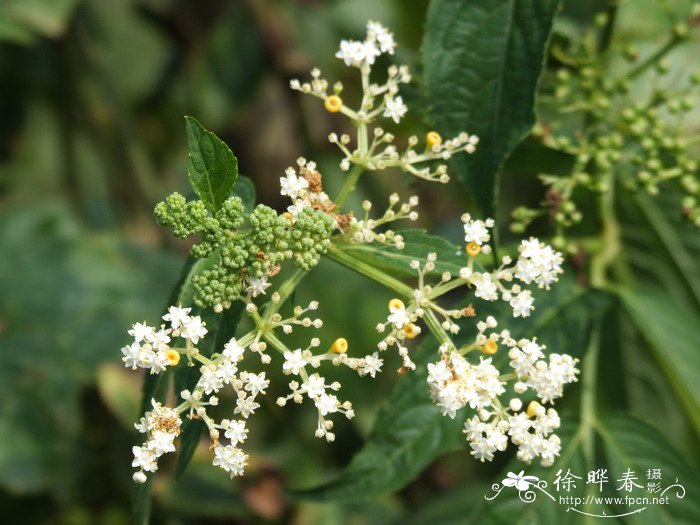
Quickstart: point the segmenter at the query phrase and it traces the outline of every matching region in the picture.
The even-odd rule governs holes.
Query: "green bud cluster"
[[[321,211],[308,208],[302,210],[295,221],[262,204],[247,215],[241,198],[232,195],[215,214],[211,214],[200,200],[187,202],[182,195],[175,192],[155,207],[155,217],[160,224],[170,226],[177,237],[186,238],[197,234],[201,235],[200,241],[192,246],[191,254],[198,258],[215,257],[215,262],[208,268],[193,276],[194,300],[198,306],[227,306],[245,293],[247,279],[275,275],[285,261],[292,261],[297,267],[308,270],[317,264],[322,256],[330,247],[333,228],[333,218]]]
[[[612,78],[606,65],[610,56],[600,54],[589,46],[582,46],[577,55],[565,56],[566,68],[557,72],[553,87],[554,100],[562,116],[562,120],[537,125],[533,132],[547,146],[570,154],[575,158],[571,171],[566,175],[540,175],[541,180],[548,189],[540,210],[523,207],[514,210],[511,229],[520,234],[539,216],[548,215],[555,225],[557,238],[565,239],[564,232],[582,220],[582,215],[574,201],[576,189],[583,188],[592,192],[606,192],[617,179],[631,191],[645,191],[651,195],[658,195],[661,184],[676,183],[684,194],[681,204],[683,216],[700,228],[700,173],[698,162],[689,157],[689,143],[699,137],[688,140],[682,134],[681,118],[697,103],[689,92],[675,95],[663,90],[654,90],[645,102],[631,102],[628,94],[632,84],[645,70],[653,70],[661,77],[670,71],[669,62],[663,56],[672,46],[667,45],[662,53],[653,54],[647,61],[640,61],[637,49],[627,48],[621,54],[631,63],[629,72],[620,78]],[[574,135],[559,131],[572,113],[580,113],[585,127]],[[688,37],[689,27],[678,25],[670,37],[674,43]],[[691,86],[700,85],[700,71],[690,76]],[[578,248],[566,240],[563,247],[571,252]],[[599,26],[604,16],[594,24]]]

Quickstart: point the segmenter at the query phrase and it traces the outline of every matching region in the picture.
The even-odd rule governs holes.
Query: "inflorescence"
[[[332,414],[354,417],[351,402],[339,400],[340,382],[327,380],[321,372],[322,365],[346,366],[363,376],[373,377],[383,369],[382,353],[395,346],[402,361],[401,374],[417,368],[411,356],[411,341],[428,332],[439,341],[439,360],[428,365],[428,388],[435,404],[450,418],[466,406],[477,414],[465,421],[465,432],[475,458],[489,460],[510,441],[518,447],[518,457],[527,463],[538,457],[547,466],[559,452],[560,442],[554,431],[560,425],[556,410],[543,407],[562,395],[563,385],[577,380],[576,360],[566,355],[546,354],[535,339],[514,341],[507,330],[494,331],[498,323],[492,316],[476,323],[476,335],[468,345],[453,342],[464,325],[458,320],[477,316],[471,303],[448,308],[438,299],[458,288],[482,301],[505,301],[515,317],[528,317],[535,306],[531,288],[549,289],[562,273],[563,254],[534,238],[522,241],[516,261],[505,255],[498,267],[488,272],[475,262],[480,253],[490,253],[492,221],[462,216],[466,253],[464,266],[455,273],[445,272],[432,284],[437,258],[434,252],[410,263],[418,284],[404,293],[389,302],[387,318],[375,327],[383,335],[374,352],[356,358],[345,337],[324,345],[314,336],[305,348],[292,348],[282,340],[297,327],[321,329],[323,320],[309,316],[320,307],[317,301],[294,307],[291,316],[283,317],[280,310],[305,271],[310,270],[333,245],[379,243],[403,251],[406,239],[386,226],[400,220],[417,220],[418,197],[412,196],[403,202],[398,194],[390,195],[387,209],[376,218],[369,216],[374,207],[368,200],[362,204],[363,216],[346,213],[324,192],[322,177],[314,162],[301,158],[280,177],[280,193],[292,202],[282,214],[262,204],[247,214],[240,198],[232,195],[215,214],[208,211],[201,201],[189,201],[176,192],[155,208],[156,220],[171,227],[177,237],[201,236],[191,253],[212,263],[192,277],[195,304],[221,312],[240,299],[255,328],[232,339],[213,355],[203,355],[197,347],[209,332],[204,321],[182,305],[171,305],[160,328],[137,322],[129,332],[134,340],[122,349],[125,366],[158,374],[171,367],[199,366],[200,376],[194,389],[179,392],[180,404],[170,408],[156,401],[135,427],[147,436],[144,444],[133,448],[134,481],[146,482],[146,473],[157,471],[159,457],[174,450],[184,417],[204,421],[208,430],[214,463],[234,477],[243,474],[249,456],[240,448],[248,436],[247,419],[261,407],[257,397],[265,395],[270,383],[266,372],[252,373],[244,368],[254,353],[265,366],[272,364],[275,353],[282,372],[292,377],[288,394],[277,399],[278,406],[310,400],[318,411],[315,436],[334,442]],[[336,56],[361,72],[363,95],[359,109],[349,109],[341,99],[342,85],[336,84],[329,95],[328,84],[315,69],[310,84],[292,80],[292,88],[322,99],[328,112],[346,114],[359,129],[355,146],[347,135],[329,137],[343,152],[342,168],[356,167],[376,171],[391,167],[428,180],[447,182],[446,167],[423,166],[431,161],[448,159],[454,152],[474,152],[478,139],[465,133],[445,142],[434,130],[426,134],[424,151],[417,152],[418,138],[410,137],[407,149],[400,155],[393,144],[394,137],[379,127],[368,127],[381,117],[398,123],[407,110],[399,93],[399,85],[411,80],[406,67],[390,66],[386,83],[379,85],[370,82],[371,69],[378,55],[394,53],[394,36],[377,22],[370,22],[364,42],[343,41]],[[236,404],[230,419],[217,420],[211,411],[227,393]],[[298,271],[268,295],[268,290],[285,261],[293,261]],[[509,369],[501,372],[491,359],[501,345],[508,349]],[[521,397],[529,388],[537,399],[524,408]],[[505,404],[500,399],[510,390],[511,399]],[[263,295],[270,300],[259,307]]]

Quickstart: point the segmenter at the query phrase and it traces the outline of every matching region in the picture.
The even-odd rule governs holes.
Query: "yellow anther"
[[[492,340],[488,339],[484,344],[482,348],[482,351],[486,354],[491,355],[495,354],[498,350],[498,346],[496,342]]]
[[[180,355],[177,350],[172,349],[170,349],[166,351],[165,356],[170,366],[175,366],[179,363],[180,359]]]
[[[476,256],[480,253],[481,249],[480,245],[475,242],[469,242],[466,246],[465,252],[471,257],[475,257]]]
[[[543,410],[543,408],[541,404],[536,401],[532,400],[528,405],[527,411],[527,415],[530,417],[534,417],[540,414]]]
[[[285,212],[281,214],[284,217],[291,223],[295,222],[294,221],[293,215],[289,212]]]
[[[426,144],[428,149],[432,149],[433,147],[442,143],[442,137],[435,131],[431,131],[426,134]]]
[[[333,113],[339,112],[342,107],[342,100],[339,96],[335,95],[331,95],[324,101],[324,105],[327,111]]]
[[[388,308],[390,312],[393,312],[400,309],[401,309],[405,307],[404,302],[397,298],[395,298],[389,301]]]
[[[417,326],[411,323],[408,324],[405,324],[402,328],[406,335],[407,340],[408,339],[412,339],[416,337],[419,333],[419,330]]]
[[[334,341],[331,347],[331,351],[339,354],[346,353],[348,348],[348,341],[344,338],[339,338]]]

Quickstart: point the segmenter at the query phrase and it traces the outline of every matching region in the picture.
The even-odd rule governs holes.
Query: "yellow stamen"
[[[339,96],[335,95],[331,95],[324,101],[324,105],[327,111],[332,113],[336,113],[340,111],[342,107],[342,100]]]
[[[170,366],[175,366],[179,363],[180,359],[180,355],[177,350],[172,349],[170,349],[166,351],[165,356]]]
[[[394,298],[389,302],[388,307],[389,311],[392,312],[401,309],[405,307],[404,303],[399,299],[398,298]]]
[[[344,338],[339,338],[334,341],[331,347],[331,351],[339,354],[346,353],[348,348],[348,341]]]
[[[411,323],[407,324],[405,324],[402,328],[406,335],[407,340],[408,339],[414,339],[419,333],[417,326]]]
[[[442,137],[435,131],[431,131],[426,134],[426,144],[428,149],[432,149],[433,147],[442,143]]]
[[[538,413],[540,413],[542,408],[543,408],[541,404],[534,400],[529,403],[527,410],[527,415],[530,417],[534,417],[538,415]]]
[[[492,340],[487,340],[484,344],[482,348],[482,351],[486,354],[491,355],[495,354],[498,350],[498,346],[496,342]]]
[[[293,216],[290,212],[285,212],[281,214],[284,217],[291,223],[295,222],[294,221]]]
[[[476,256],[480,253],[481,249],[480,245],[475,242],[469,242],[466,246],[465,252],[471,257],[475,257]]]

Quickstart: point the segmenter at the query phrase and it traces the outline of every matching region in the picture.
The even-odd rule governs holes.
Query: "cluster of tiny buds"
[[[398,220],[407,219],[413,221],[418,220],[418,212],[413,209],[417,206],[419,201],[417,196],[411,196],[408,201],[396,207],[400,200],[399,195],[395,193],[389,196],[389,206],[380,218],[370,219],[369,214],[373,206],[370,201],[366,200],[361,204],[365,214],[362,219],[352,218],[347,231],[348,239],[353,242],[362,243],[377,242],[392,245],[398,249],[403,249],[405,245],[403,236],[396,234],[393,230],[389,229],[379,232],[374,231],[379,227]]]

